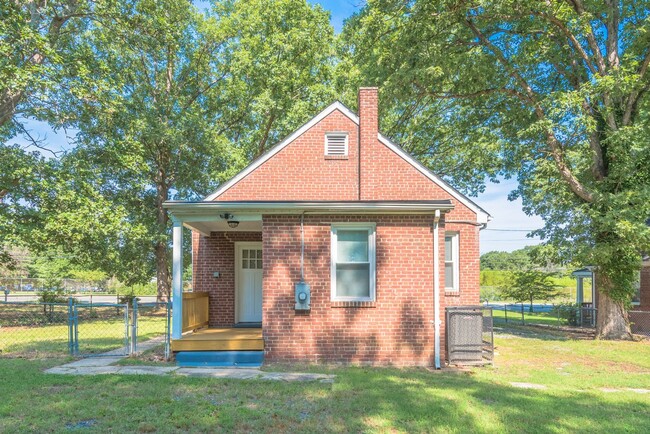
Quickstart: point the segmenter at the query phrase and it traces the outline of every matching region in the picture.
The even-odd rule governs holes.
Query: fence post
[[[582,326],[582,312],[580,307],[578,306],[576,306],[576,310],[577,310],[576,314],[576,318],[577,326],[580,327]]]
[[[68,350],[70,355],[74,355],[74,345],[73,338],[74,340],[73,311],[73,300],[71,296],[68,299]]]
[[[507,325],[508,320],[507,313],[508,309],[508,305],[506,304],[504,304],[505,321]]]
[[[166,329],[165,338],[165,360],[168,361],[170,360],[170,337],[171,315],[171,310],[172,306],[171,302],[167,301],[166,303],[167,311]]]
[[[558,326],[562,326],[561,325],[560,315],[562,307],[561,305],[557,306],[554,305],[554,308],[557,307],[556,311],[557,313]]]
[[[137,298],[133,298],[132,304],[131,323],[131,354],[137,354],[137,333],[138,311],[138,302]]]
[[[79,353],[78,327],[78,308],[76,304],[73,304],[73,312],[74,334],[74,355],[78,355]]]
[[[521,311],[522,321],[522,325],[525,325],[524,309],[524,305],[522,301],[521,306]]]

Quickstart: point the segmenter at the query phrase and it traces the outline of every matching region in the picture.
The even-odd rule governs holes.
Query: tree
[[[89,229],[101,222],[91,217],[95,204],[109,220],[105,238],[92,236],[84,242],[115,255],[95,256],[95,263],[103,270],[104,258],[117,259],[123,272],[118,278],[127,283],[143,282],[147,271],[156,271],[159,297],[170,295],[169,218],[162,204],[169,199],[199,199],[235,173],[277,139],[304,122],[307,116],[324,103],[333,32],[322,9],[309,6],[304,0],[277,0],[270,8],[268,2],[237,1],[217,3],[207,18],[188,2],[137,0],[121,3],[114,14],[93,25],[75,47],[77,53],[86,53],[84,67],[88,70],[83,79],[67,78],[58,99],[63,110],[69,114],[68,125],[78,129],[76,149],[61,159],[74,191],[80,192],[81,210],[87,210],[88,221],[72,210],[64,221],[58,216],[49,228],[60,231],[57,238],[83,255],[83,242],[73,244],[64,234],[101,234],[101,228]],[[108,216],[103,202],[116,206],[118,212]]]
[[[533,314],[533,304],[534,300],[542,300],[546,301],[558,296],[557,286],[552,281],[552,274],[530,269],[528,270],[518,271],[512,272],[510,282],[506,285],[500,288],[501,298],[519,302],[528,301],[530,304],[529,311]]]
[[[519,249],[512,252],[494,251],[488,252],[480,256],[480,264],[481,270],[518,270],[532,267],[530,255],[531,248],[528,247],[523,249]]]
[[[51,161],[43,156],[57,158],[62,151],[52,148],[42,137],[34,136],[24,125],[26,119],[46,120],[56,129],[60,127],[66,114],[59,111],[58,101],[55,95],[65,77],[73,76],[82,80],[84,76],[83,60],[73,48],[74,42],[87,27],[90,22],[110,14],[115,1],[109,0],[98,2],[87,0],[15,0],[3,2],[0,12],[0,259],[0,265],[10,263],[10,256],[3,250],[3,246],[22,243],[40,247],[32,236],[41,227],[46,216],[36,208],[40,197],[45,197],[56,178],[55,171],[56,161]],[[11,138],[22,137],[28,145],[11,143]]]
[[[370,0],[361,13],[347,23],[344,33],[346,54],[359,64],[358,75],[370,83],[383,85],[383,97],[393,104],[383,127],[401,132],[410,151],[430,157],[423,160],[448,179],[457,180],[469,192],[480,191],[486,178],[517,176],[520,185],[510,198],[522,197],[525,212],[541,215],[547,224],[536,233],[555,247],[561,260],[596,265],[599,294],[597,333],[602,338],[630,338],[626,307],[632,293],[634,275],[640,266],[640,252],[649,251],[650,231],[645,223],[650,213],[650,121],[648,112],[650,81],[650,6],[645,0],[591,2],[572,0],[539,2],[530,0],[424,1]]]

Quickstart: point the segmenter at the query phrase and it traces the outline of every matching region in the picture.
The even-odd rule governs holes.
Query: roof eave
[[[232,213],[261,214],[299,214],[303,213],[320,214],[424,214],[432,214],[436,211],[448,212],[455,207],[450,201],[428,202],[376,202],[370,203],[348,202],[244,202],[231,202],[209,201],[194,202],[176,201],[167,201],[162,205],[173,215],[178,217],[211,213],[221,211]]]

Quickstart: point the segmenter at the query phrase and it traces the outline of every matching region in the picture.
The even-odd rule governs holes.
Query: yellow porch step
[[[171,348],[173,352],[184,351],[240,351],[244,350],[257,351],[264,349],[264,343],[261,328],[206,328],[184,335],[180,340],[172,340],[171,344]]]

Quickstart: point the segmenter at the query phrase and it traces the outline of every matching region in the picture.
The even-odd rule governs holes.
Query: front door
[[[237,315],[236,321],[239,323],[256,323],[262,321],[262,277],[263,273],[262,250],[262,242],[238,242],[236,245],[236,293]]]

